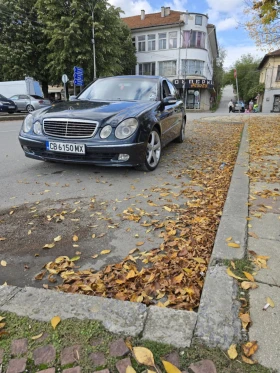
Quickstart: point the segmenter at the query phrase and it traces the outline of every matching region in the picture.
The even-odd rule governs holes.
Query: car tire
[[[16,112],[14,111],[8,111],[8,114],[14,114]]]
[[[35,110],[33,106],[30,104],[29,103],[26,107],[26,110],[30,113],[34,111]]]
[[[180,135],[174,140],[178,143],[183,143],[185,139],[185,135],[186,123],[186,119],[184,118],[183,117],[180,131]]]
[[[144,163],[137,167],[138,170],[149,171],[154,171],[157,167],[159,163],[161,156],[162,145],[161,144],[161,137],[159,132],[157,128],[153,128],[149,135],[149,138],[147,144],[145,158]]]

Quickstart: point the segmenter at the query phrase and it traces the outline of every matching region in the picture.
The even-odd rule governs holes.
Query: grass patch
[[[71,364],[66,367],[79,365],[84,373],[91,373],[95,370],[99,370],[105,367],[109,369],[111,373],[117,373],[116,362],[122,358],[114,358],[109,355],[109,346],[112,341],[121,337],[125,339],[125,337],[108,332],[99,322],[87,320],[83,321],[75,319],[62,320],[54,331],[50,322],[41,322],[18,316],[12,313],[2,312],[1,316],[5,317],[6,326],[5,330],[10,334],[1,336],[0,341],[0,349],[4,349],[3,371],[6,371],[8,362],[11,358],[11,344],[14,339],[27,338],[29,347],[27,356],[27,371],[32,373],[52,366],[61,371],[66,368],[60,366],[60,355],[63,348],[75,345],[81,345],[82,349],[80,359],[77,363]],[[208,348],[202,345],[196,344],[190,348],[180,349],[176,349],[171,346],[155,342],[147,341],[143,341],[138,338],[130,338],[131,346],[142,346],[151,350],[157,365],[164,372],[161,360],[165,356],[171,352],[177,351],[180,357],[181,363],[181,371],[186,370],[189,365],[204,359],[209,359],[213,361],[217,368],[217,373],[271,373],[271,371],[259,365],[251,366],[245,364],[239,361],[231,361],[224,352],[219,349]],[[32,352],[37,348],[48,344],[52,344],[56,349],[56,359],[55,363],[49,364],[43,364],[39,367],[35,367],[32,357]],[[106,358],[106,363],[104,367],[94,367],[92,362],[89,357],[90,353],[95,351],[100,351],[104,353]],[[137,373],[141,373],[146,370],[146,367],[137,363],[132,356],[130,356],[133,366]],[[40,338],[32,341],[32,337],[40,334],[44,332],[44,339]],[[101,341],[95,346],[92,345],[92,341]],[[247,268],[247,262],[239,268]]]

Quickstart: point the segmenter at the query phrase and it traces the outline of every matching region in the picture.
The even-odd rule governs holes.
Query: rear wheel
[[[26,106],[26,110],[30,113],[34,111],[34,107],[30,104]]]
[[[180,135],[174,140],[179,143],[183,143],[183,142],[185,138],[186,121],[186,120],[187,119],[183,118],[181,127],[180,131]]]
[[[155,127],[150,133],[147,145],[144,163],[140,166],[137,168],[146,171],[152,171],[156,169],[159,163],[161,155],[161,140],[159,132]]]

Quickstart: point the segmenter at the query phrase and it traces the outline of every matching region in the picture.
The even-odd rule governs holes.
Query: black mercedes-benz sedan
[[[160,160],[162,147],[171,141],[175,139],[179,142],[183,142],[185,135],[186,118],[184,106],[171,82],[160,76],[117,76],[98,79],[70,101],[56,104],[30,113],[24,120],[19,136],[20,143],[27,157],[39,160],[61,162],[84,163],[98,165],[135,166],[148,171],[153,171],[157,167]]]

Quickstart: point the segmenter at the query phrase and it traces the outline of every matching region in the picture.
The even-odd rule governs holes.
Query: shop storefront
[[[204,79],[174,79],[173,82],[174,85],[178,90],[184,102],[186,109],[194,109],[209,110],[211,105],[211,92],[214,88],[213,81]]]

